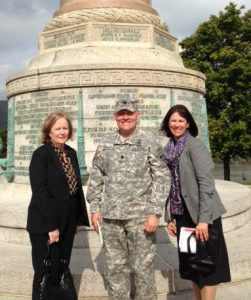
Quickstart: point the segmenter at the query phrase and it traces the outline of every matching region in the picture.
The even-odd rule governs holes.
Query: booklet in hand
[[[101,225],[100,226],[99,222],[97,222],[98,228],[98,232],[100,240],[101,246],[103,246],[103,238],[102,234]]]
[[[180,252],[187,253],[196,253],[196,243],[195,228],[185,227],[181,227],[179,241],[179,246]]]

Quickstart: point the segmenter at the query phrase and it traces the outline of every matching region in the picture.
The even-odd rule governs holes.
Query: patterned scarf
[[[71,161],[70,157],[67,156],[67,152],[63,151],[51,142],[51,144],[56,153],[59,160],[61,164],[67,179],[68,187],[69,185],[70,195],[75,195],[77,191],[77,179],[75,171],[71,162]]]
[[[171,186],[169,195],[170,205],[171,214],[174,215],[181,215],[185,212],[184,211],[180,189],[179,166],[179,159],[182,152],[184,148],[189,135],[188,131],[184,135],[179,138],[177,142],[172,138],[170,138],[167,144],[164,149],[164,155],[167,161],[167,164],[171,172]]]

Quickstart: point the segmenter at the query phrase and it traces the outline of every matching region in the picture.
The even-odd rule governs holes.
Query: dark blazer
[[[58,229],[61,233],[64,229],[67,218],[69,201],[71,201],[66,176],[58,159],[55,151],[49,143],[46,143],[34,151],[31,160],[29,169],[32,194],[31,200],[28,209],[27,230],[31,233],[46,233]],[[65,145],[66,149],[76,173],[78,184],[78,189],[76,194],[77,208],[77,216],[76,225],[80,225],[89,226],[89,222],[82,186],[76,151],[68,145]]]
[[[197,138],[190,135],[186,144],[181,154],[179,162],[179,169],[181,192],[182,195],[194,224],[201,222],[210,224],[226,212],[221,200],[216,190],[213,175],[212,176],[213,163],[209,152],[203,143]]]

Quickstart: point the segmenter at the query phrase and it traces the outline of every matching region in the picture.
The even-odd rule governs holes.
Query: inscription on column
[[[140,29],[134,28],[120,28],[106,27],[102,29],[101,34],[101,40],[104,41],[131,42],[140,42],[142,39],[142,35]]]
[[[155,133],[155,134],[159,132],[159,125],[166,110],[166,103],[168,94],[166,93],[166,89],[122,88],[112,89],[114,90],[104,88],[102,89],[91,89],[88,91],[86,112],[87,110],[90,115],[86,118],[93,118],[89,122],[85,122],[85,131],[87,134],[87,140],[92,141],[88,144],[98,144],[100,140],[106,133],[113,132],[117,128],[112,116],[115,106],[116,100],[138,99],[138,104],[141,116],[139,126],[143,129]]]
[[[154,32],[154,36],[156,45],[157,45],[164,48],[174,52],[175,50],[175,42],[169,38],[170,37],[164,35],[157,32]]]
[[[76,118],[77,104],[76,96],[70,92],[53,91],[49,92],[39,92],[23,95],[16,98],[15,127],[15,136],[16,140],[15,147],[15,167],[17,176],[28,176],[28,163],[30,160],[33,150],[40,144],[41,126],[46,117],[53,111],[66,111],[71,118],[72,119]]]
[[[78,43],[81,43],[86,41],[86,28],[80,28],[82,29],[77,29],[69,31],[64,32],[60,32],[44,36],[44,42],[43,40],[44,45],[44,49],[48,49],[57,48],[61,47]]]

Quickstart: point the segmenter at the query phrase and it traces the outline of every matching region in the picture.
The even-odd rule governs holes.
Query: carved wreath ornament
[[[107,8],[103,8],[99,9],[86,9],[77,11],[73,11],[56,17],[51,20],[46,26],[43,31],[48,31],[60,28],[79,24],[89,22],[99,22],[120,23],[143,24],[151,24],[163,30],[168,31],[168,28],[166,24],[159,16],[149,13],[131,9]]]

